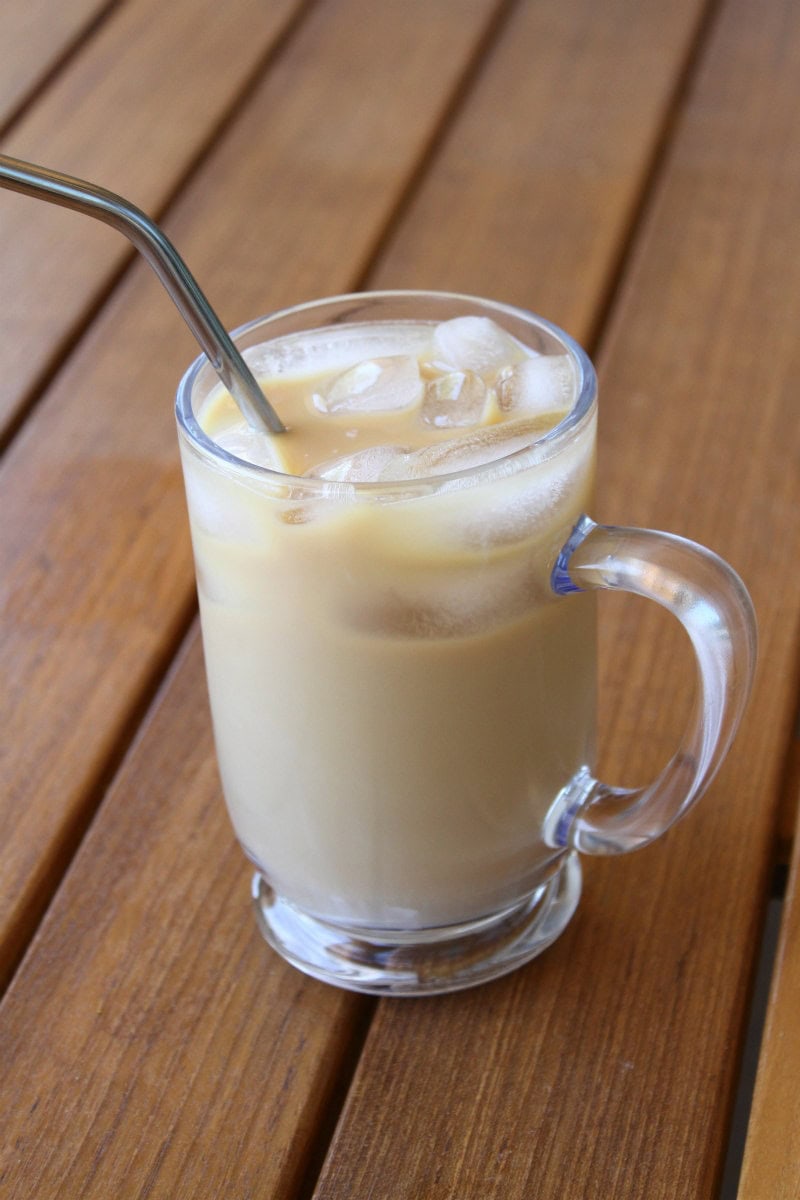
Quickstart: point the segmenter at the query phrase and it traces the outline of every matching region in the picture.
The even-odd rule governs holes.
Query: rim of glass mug
[[[231,336],[247,361],[248,351],[285,337],[299,337],[335,326],[357,324],[361,308],[407,309],[406,315],[364,316],[363,324],[437,323],[431,312],[421,317],[418,309],[425,304],[450,309],[439,318],[443,321],[458,316],[496,316],[503,329],[532,350],[531,335],[570,357],[574,372],[574,400],[568,412],[554,427],[507,454],[456,471],[391,482],[336,482],[288,473],[242,460],[220,447],[203,430],[194,411],[200,384],[208,383],[202,394],[203,401],[220,385],[215,371],[204,353],[194,360],[179,383],[175,406],[178,425],[196,451],[262,483],[285,487],[290,480],[294,496],[299,491],[336,502],[358,495],[404,500],[438,491],[455,481],[480,484],[488,473],[492,478],[528,469],[555,457],[577,437],[594,415],[597,399],[597,377],[589,356],[571,336],[555,324],[525,309],[467,294],[419,289],[347,293],[284,308],[252,320],[232,331]],[[527,329],[528,339],[521,338],[508,324]]]

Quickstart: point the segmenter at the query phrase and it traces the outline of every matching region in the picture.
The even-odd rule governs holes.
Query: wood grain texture
[[[429,172],[402,216],[369,281],[374,287],[435,287],[491,296],[540,312],[585,340],[592,331],[613,276],[664,128],[707,5],[701,0],[685,0],[672,4],[610,0],[599,7],[590,0],[571,0],[556,5],[538,2],[517,5],[437,155],[435,169]]]
[[[198,350],[151,272],[142,263],[109,302],[15,441],[0,468],[0,577],[7,636],[0,647],[5,791],[0,802],[0,975],[9,971],[75,844],[115,747],[185,626],[193,604],[193,577],[172,410],[175,383]],[[426,38],[417,38],[425,0],[381,8],[381,19],[366,19],[368,0],[343,0],[314,9],[179,206],[167,228],[230,324],[289,301],[348,288],[359,273],[496,10],[495,0],[447,0],[426,18]],[[398,49],[388,71],[385,45]]]
[[[755,694],[737,743],[717,782],[697,810],[659,845],[623,860],[588,863],[583,907],[560,942],[529,969],[474,993],[412,1005],[381,1002],[315,1195],[316,1200],[352,1195],[380,1198],[605,1197],[710,1200],[718,1186],[758,935],[768,888],[785,753],[796,702],[797,610],[800,541],[800,442],[794,385],[800,365],[797,331],[800,314],[800,136],[795,118],[800,59],[800,15],[786,0],[761,6],[757,23],[746,0],[725,3],[692,85],[619,298],[601,356],[601,519],[666,526],[714,546],[736,565],[752,588],[761,627],[761,658]],[[611,604],[604,613],[605,652],[600,691],[604,773],[620,783],[651,777],[673,749],[685,713],[686,663],[657,617],[643,607]]]
[[[40,82],[79,40],[89,26],[109,8],[111,0],[60,0],[56,5],[50,0],[31,0],[24,4],[3,4],[0,12],[0,129],[17,107],[36,89]]]
[[[738,1196],[738,1200],[793,1200],[800,1194],[800,994],[800,840],[795,839],[793,862],[786,898],[748,1130]],[[798,785],[795,795],[796,804],[800,802],[800,789]]]
[[[199,639],[193,636],[158,709],[158,745],[145,728],[108,800],[105,816],[91,829],[23,974],[5,997],[0,1028],[3,1100],[0,1110],[0,1193],[8,1200],[158,1196],[178,1200],[212,1197],[293,1198],[305,1170],[310,1146],[369,1002],[310,981],[267,950],[248,911],[246,875],[221,801],[204,690]]]
[[[660,522],[708,540],[732,557],[756,591],[764,641],[757,696],[734,756],[704,805],[661,846],[622,862],[589,864],[585,902],[570,930],[543,959],[504,981],[446,1000],[382,1004],[317,1194],[321,1197],[644,1197],[712,1197],[756,935],[793,684],[784,663],[796,663],[797,439],[789,381],[798,373],[796,341],[798,158],[788,111],[797,76],[797,16],[775,0],[759,16],[757,38],[743,0],[728,4],[694,89],[632,267],[604,355],[602,518]],[[293,1195],[346,1048],[358,1040],[358,1003],[306,982],[268,957],[231,885],[238,860],[215,789],[196,646],[172,677],[41,927],[3,1007],[2,1182],[16,1195]],[[14,854],[36,850],[14,888],[53,868],[53,857],[187,613],[190,572],[166,396],[191,347],[148,275],[137,270],[110,304],[3,465],[0,564],[19,638],[0,665],[15,685],[3,731],[13,779]],[[348,3],[316,10],[169,225],[232,319],[358,279],[432,137],[431,94],[440,108],[468,56],[462,49],[441,92],[422,45],[406,34],[422,82],[408,88],[404,57],[390,87],[384,55],[366,78],[360,52],[403,43],[402,28],[365,29],[364,8]],[[676,737],[684,678],[671,641],[649,617],[620,617],[616,604],[604,623],[609,650],[602,680],[605,768],[623,779],[650,773]],[[430,54],[463,35],[465,6],[386,6],[398,21],[442,13]],[[477,238],[475,220],[462,213],[461,246]],[[457,216],[450,208],[429,218],[448,228]],[[624,234],[608,224],[612,261]],[[563,285],[551,271],[554,305]]]
[[[2,141],[2,152],[96,182],[129,198],[146,211],[158,215],[293,15],[302,7],[300,0],[275,0],[267,6],[257,0],[181,0],[165,5],[159,0],[127,0],[108,19]],[[44,373],[58,361],[81,323],[133,251],[123,236],[86,217],[4,191],[0,196],[0,267],[5,291],[16,299],[0,311],[0,444]]]

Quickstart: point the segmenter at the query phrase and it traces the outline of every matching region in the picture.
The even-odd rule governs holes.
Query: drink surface
[[[522,345],[486,317],[460,317],[440,324],[384,323],[328,330],[315,344],[302,334],[257,353],[254,364],[289,432],[275,439],[249,429],[229,394],[217,389],[200,413],[201,425],[219,446],[247,461],[297,475],[307,475],[340,482],[387,482],[441,475],[492,460],[546,433],[568,413],[574,392],[574,369],[567,355],[540,355]]]
[[[182,445],[215,736],[226,799],[239,840],[278,893],[315,916],[370,929],[426,928],[477,919],[526,896],[544,881],[560,855],[543,845],[541,824],[562,786],[591,759],[594,718],[594,606],[590,595],[556,600],[548,581],[556,555],[591,498],[594,448],[593,416],[555,445],[545,437],[572,406],[577,385],[566,355],[537,355],[484,318],[468,317],[437,325],[380,323],[290,336],[248,352],[252,366],[290,431],[275,440],[248,430],[227,394],[213,391],[197,413],[205,432],[228,453],[287,474],[254,473]],[[431,487],[396,486],[428,479]]]

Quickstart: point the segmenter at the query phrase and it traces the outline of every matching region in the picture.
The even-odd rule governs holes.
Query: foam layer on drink
[[[576,386],[571,360],[563,355],[537,355],[484,318],[466,317],[442,324],[375,324],[294,335],[249,352],[250,361],[290,432],[272,440],[249,430],[224,392],[212,393],[198,415],[204,430],[230,455],[283,473],[260,473],[183,449],[215,733],[226,798],[238,836],[278,893],[317,916],[376,929],[434,926],[474,919],[522,897],[544,879],[555,856],[542,855],[540,823],[562,785],[590,758],[594,707],[594,610],[590,596],[556,601],[548,587],[552,563],[592,493],[594,429],[591,416],[563,438],[547,438],[572,405]]]

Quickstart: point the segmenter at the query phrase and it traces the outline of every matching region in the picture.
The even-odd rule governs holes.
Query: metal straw
[[[234,398],[249,424],[256,429],[275,434],[285,432],[285,427],[270,404],[178,252],[160,228],[141,210],[120,196],[88,182],[0,154],[0,186],[93,216],[124,233],[149,262],[158,275],[225,386]]]

